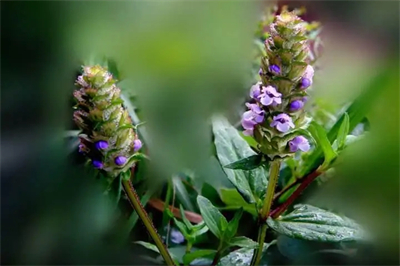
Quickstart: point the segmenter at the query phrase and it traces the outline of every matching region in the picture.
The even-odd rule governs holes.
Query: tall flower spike
[[[109,177],[114,178],[120,173],[127,170],[134,165],[135,161],[133,155],[142,147],[142,143],[138,138],[127,110],[123,105],[123,101],[120,96],[120,90],[116,85],[116,81],[108,71],[100,66],[84,66],[82,75],[77,78],[76,85],[80,88],[74,91],[74,96],[77,102],[76,109],[74,113],[74,119],[79,128],[81,129],[79,151],[91,159],[93,167],[106,172]]]
[[[244,134],[253,136],[257,142],[260,150],[272,160],[278,157],[282,158],[293,155],[297,150],[306,151],[310,148],[306,138],[298,133],[298,128],[305,128],[309,120],[306,116],[304,109],[305,102],[307,98],[307,91],[313,83],[314,70],[311,64],[306,26],[308,24],[298,17],[295,12],[284,10],[276,16],[268,28],[268,37],[265,41],[265,56],[262,56],[260,73],[261,81],[250,88],[251,106],[256,105],[260,110],[247,106],[250,110],[244,113],[242,119],[242,125],[245,130]]]

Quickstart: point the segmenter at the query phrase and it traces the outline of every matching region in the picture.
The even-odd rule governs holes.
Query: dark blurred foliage
[[[73,8],[71,2],[52,2],[48,1],[14,2],[8,1],[1,4],[1,115],[2,119],[1,146],[1,261],[3,265],[12,264],[89,264],[93,265],[114,264],[146,265],[154,263],[148,259],[150,252],[137,245],[118,245],[109,234],[116,229],[116,214],[102,194],[102,188],[94,178],[89,178],[82,166],[83,158],[72,155],[66,148],[64,136],[65,130],[72,127],[71,94],[74,88],[73,83],[83,59],[76,56],[79,44],[71,45],[67,38],[74,39],[68,27],[78,29],[87,16],[103,8],[97,1],[81,7],[76,2]],[[349,213],[354,209],[354,217],[362,219],[381,236],[378,249],[373,249],[368,245],[360,249],[356,256],[318,251],[310,257],[303,258],[297,253],[277,252],[271,257],[274,264],[291,263],[298,265],[381,265],[398,265],[399,208],[398,179],[399,158],[398,149],[399,82],[397,76],[373,109],[372,119],[381,127],[375,131],[374,145],[365,151],[367,144],[361,143],[361,148],[350,151],[344,160],[348,163],[338,170],[345,182],[336,181],[329,192],[314,196],[317,202],[327,201],[326,206],[331,206]],[[379,51],[380,61],[398,62],[393,66],[398,68],[399,26],[399,3],[395,1],[281,1],[297,8],[303,4],[307,7],[306,19],[317,20],[328,24],[327,29],[339,28],[336,36],[344,44],[351,42],[350,37],[359,38]],[[221,170],[218,166],[206,170],[200,178],[220,185],[228,182],[221,176]],[[188,161],[176,163],[181,165],[196,157],[196,142],[194,148],[188,147],[171,149],[170,154],[176,154]],[[254,219],[244,215],[239,231],[255,239]],[[213,90],[208,88],[204,94],[196,94],[182,107],[183,113],[189,116],[198,95],[207,99]],[[191,126],[198,130],[199,126],[182,121],[176,132],[171,129],[170,134],[191,132]],[[138,223],[131,236],[149,241],[142,225]],[[238,99],[226,97],[223,107],[232,112],[232,105]],[[337,97],[343,100],[346,96],[340,88],[342,80],[331,86],[338,89]],[[227,88],[209,102],[214,103],[231,92]],[[154,113],[148,116],[155,118],[162,107],[155,102]],[[206,80],[199,87],[207,83],[220,85],[224,80]],[[232,94],[243,97],[238,84]],[[381,65],[370,59],[368,69]],[[156,224],[160,225],[160,212],[155,212]],[[173,148],[171,138],[159,139],[167,143]],[[197,110],[208,109],[208,102]],[[173,121],[171,113],[176,109],[172,108],[167,115]],[[208,139],[200,134],[201,143]],[[361,55],[350,60],[363,60]],[[85,40],[90,44],[95,48],[98,44]],[[151,94],[144,94],[149,102]],[[344,24],[346,29],[346,35],[342,34]],[[269,239],[276,236],[270,231]],[[203,132],[208,132],[210,128],[202,128]],[[117,10],[118,3],[111,2]],[[129,41],[123,48],[131,47]],[[332,247],[320,246],[318,250]],[[172,83],[164,88],[173,88]],[[389,108],[394,115],[387,114]],[[383,128],[389,124],[388,132]],[[78,17],[73,11],[80,12]],[[99,15],[98,20],[105,22]],[[126,54],[118,55],[123,59]],[[238,78],[232,78],[234,84]],[[202,117],[197,112],[195,117]],[[165,193],[159,192],[161,198]],[[354,51],[343,51],[350,54]]]

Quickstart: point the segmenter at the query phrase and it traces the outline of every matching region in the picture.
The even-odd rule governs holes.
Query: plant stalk
[[[139,196],[137,194],[134,188],[130,184],[128,180],[123,180],[122,183],[124,189],[134,209],[142,221],[153,240],[158,249],[166,264],[170,266],[176,266],[172,258],[167,249],[163,243],[161,238],[158,234],[155,228],[143,207],[140,202]]]
[[[284,212],[301,194],[321,173],[318,169],[301,179],[302,181],[300,185],[290,196],[284,203],[280,205],[271,212],[270,215],[271,217],[276,218]]]
[[[259,222],[260,226],[258,234],[258,248],[254,252],[250,265],[253,266],[258,265],[260,261],[267,229],[268,227],[266,223],[271,206],[274,195],[275,188],[277,184],[278,180],[280,167],[281,163],[280,160],[275,160],[271,162],[270,172],[267,189],[266,194],[262,208],[259,214]]]
[[[220,259],[221,255],[223,251],[223,242],[224,241],[220,240],[220,243],[216,253],[214,257],[213,261],[211,265],[213,266],[217,265]]]

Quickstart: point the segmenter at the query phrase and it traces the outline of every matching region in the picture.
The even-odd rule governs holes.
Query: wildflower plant
[[[133,242],[160,254],[167,265],[269,265],[265,258],[272,246],[277,245],[280,251],[285,249],[284,241],[303,240],[337,244],[365,240],[367,236],[364,230],[354,221],[344,216],[307,204],[292,205],[310,184],[322,175],[319,182],[324,182],[333,171],[332,165],[341,151],[356,138],[348,134],[364,119],[361,115],[348,115],[357,110],[357,102],[350,106],[337,120],[329,132],[313,120],[312,113],[308,112],[307,102],[311,101],[309,93],[313,86],[318,55],[316,47],[319,24],[306,22],[299,17],[306,9],[288,10],[287,6],[278,11],[276,7],[268,10],[256,35],[257,42],[262,41],[262,51],[258,54],[257,77],[245,94],[246,100],[241,118],[240,129],[231,125],[225,118],[216,115],[212,120],[213,138],[215,149],[212,159],[234,187],[224,187],[218,191],[211,185],[204,183],[200,189],[194,179],[194,173],[189,171],[175,176],[166,184],[167,189],[158,194],[165,195],[165,202],[157,198],[154,202],[148,194],[140,200],[131,183],[131,169],[143,158],[141,141],[128,111],[121,97],[121,91],[111,73],[99,65],[83,67],[83,73],[76,80],[77,90],[73,93],[77,102],[74,120],[81,130],[79,150],[88,160],[90,167],[101,173],[111,181],[119,178],[127,198],[142,221],[155,244],[143,241]],[[148,203],[163,213],[160,228],[166,228],[166,236],[160,237],[141,203]],[[241,228],[241,222],[245,217],[244,213],[249,214],[256,226],[249,228]],[[210,248],[204,249],[203,242],[208,233],[214,235]],[[241,235],[246,230],[253,231],[254,227],[258,231],[257,238]],[[274,237],[267,236],[267,229],[274,230]],[[223,211],[233,211],[229,218],[224,215]],[[176,246],[168,247],[169,238]]]

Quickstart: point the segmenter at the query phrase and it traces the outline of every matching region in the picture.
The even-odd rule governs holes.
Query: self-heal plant
[[[120,89],[116,86],[116,82],[111,73],[99,65],[94,66],[84,66],[82,75],[78,76],[76,83],[78,89],[74,91],[73,95],[77,102],[76,109],[73,116],[76,124],[81,129],[79,149],[81,153],[88,157],[93,167],[99,170],[107,179],[109,183],[118,178],[117,182],[120,182],[130,202],[147,229],[168,266],[175,264],[143,207],[135,190],[130,183],[131,169],[143,155],[139,153],[142,145],[127,109],[124,107]],[[121,189],[118,185],[118,196]]]

